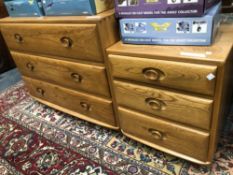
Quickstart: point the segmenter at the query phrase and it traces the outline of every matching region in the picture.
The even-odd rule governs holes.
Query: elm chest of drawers
[[[121,130],[127,136],[157,149],[191,161],[200,164],[209,164],[212,160],[216,147],[220,125],[223,117],[227,113],[232,95],[232,80],[233,70],[232,60],[233,54],[232,50],[233,36],[231,31],[232,25],[225,24],[221,28],[215,42],[212,46],[208,47],[174,46],[156,46],[134,45],[128,45],[118,42],[107,50],[115,95],[115,99],[117,103]]]
[[[85,120],[113,129],[118,129],[118,125],[115,118],[111,92],[108,81],[109,76],[106,70],[106,48],[110,46],[119,40],[116,23],[114,16],[114,10],[110,10],[95,16],[59,17],[23,18],[5,18],[0,21],[0,27],[5,40],[29,90],[30,94],[39,101],[49,106]]]

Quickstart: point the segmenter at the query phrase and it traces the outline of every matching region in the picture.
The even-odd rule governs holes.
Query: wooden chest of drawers
[[[117,103],[121,130],[125,135],[141,142],[155,148],[185,159],[201,164],[208,164],[212,161],[218,140],[219,130],[223,116],[227,114],[232,97],[233,67],[232,63],[233,59],[233,36],[229,29],[233,26],[229,24],[223,24],[213,45],[209,47],[173,46],[156,46],[134,45],[127,45],[119,42],[108,49],[109,64],[114,86],[115,98]]]
[[[0,21],[0,25],[1,31],[15,61],[19,69],[22,74],[31,95],[39,101],[49,106],[94,123],[110,128],[115,129],[119,129],[115,116],[112,98],[112,93],[108,82],[111,77],[109,76],[106,65],[106,48],[110,46],[119,40],[116,21],[114,15],[114,10],[110,10],[96,16],[66,17],[52,17],[30,18],[5,18]]]
[[[232,74],[233,40],[232,30],[233,24],[224,24],[221,28],[214,45],[210,47],[150,46],[125,45],[120,42],[114,45],[119,40],[117,31],[118,27],[114,18],[114,11],[112,10],[96,16],[84,17],[54,17],[32,18],[7,18],[0,20],[0,28],[15,61],[22,74],[31,95],[39,101],[49,106],[85,120],[113,129],[120,129],[127,136],[155,148],[188,160],[201,164],[210,164],[215,151],[222,119],[227,113],[232,95],[232,86],[233,78]]]

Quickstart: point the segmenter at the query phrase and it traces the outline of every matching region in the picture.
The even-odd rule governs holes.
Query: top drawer
[[[110,62],[113,76],[115,77],[144,82],[178,89],[199,93],[209,95],[213,95],[214,93],[217,70],[217,66],[200,65],[189,63],[185,63],[168,61],[142,58],[116,55],[109,55]]]
[[[55,56],[68,57],[70,58],[88,60],[102,62],[103,58],[102,53],[98,39],[98,33],[95,24],[1,24],[1,30],[7,43],[9,48],[13,50],[19,51],[32,52],[40,54],[51,55]]]

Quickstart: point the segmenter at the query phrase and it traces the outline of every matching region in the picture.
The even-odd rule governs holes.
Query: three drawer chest
[[[233,59],[233,52],[232,48],[233,44],[232,25],[225,24],[221,28],[215,42],[212,46],[208,47],[176,46],[163,46],[129,45],[119,42],[108,49],[109,66],[113,79],[113,83],[115,98],[117,104],[121,131],[127,136],[157,149],[191,161],[200,164],[210,164],[213,158],[215,152],[219,134],[219,129],[223,118],[229,110],[230,104],[232,97],[233,67],[232,63]]]
[[[110,46],[119,40],[118,29],[114,14],[114,10],[110,10],[94,16],[58,17],[47,17],[5,18],[0,21],[0,25],[1,31],[15,61],[32,96],[39,101],[47,105],[93,123],[113,129],[119,128],[115,118],[111,90],[108,81],[110,76],[106,70],[106,48]]]

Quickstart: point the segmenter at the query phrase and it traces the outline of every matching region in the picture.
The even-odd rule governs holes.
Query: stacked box
[[[4,2],[8,12],[11,17],[28,17],[43,16],[43,12],[41,0],[5,0]]]
[[[219,3],[210,10],[207,14],[202,17],[184,18],[131,18],[121,19],[120,22],[121,33],[122,39],[124,43],[139,44],[151,44],[174,45],[210,45],[213,41],[217,30],[220,23],[220,17],[219,12],[221,8],[221,4]]]
[[[161,18],[170,17],[192,17],[203,16],[209,8],[218,3],[221,0],[115,0],[116,16],[120,18],[152,18],[163,17]]]
[[[88,15],[94,15],[114,7],[114,1],[112,0],[43,0],[43,5],[46,17],[47,16],[74,16],[79,15],[77,16]]]

